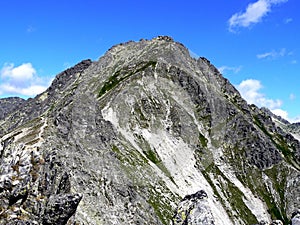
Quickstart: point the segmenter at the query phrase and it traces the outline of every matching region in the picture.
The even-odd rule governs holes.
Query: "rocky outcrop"
[[[289,125],[272,116],[268,111],[246,103],[227,79],[223,78],[216,68],[205,58],[193,59],[183,45],[166,36],[161,36],[150,40],[132,41],[114,46],[96,62],[85,61],[57,76],[46,92],[28,101],[17,111],[8,115],[1,121],[0,178],[0,223],[12,222],[23,224],[156,224],[255,224],[296,223],[299,207],[299,138],[288,130]]]
[[[211,211],[209,204],[206,200],[207,198],[207,194],[203,191],[199,191],[194,194],[185,196],[183,200],[179,203],[177,209],[176,208],[176,213],[173,219],[172,224],[177,225],[182,225],[187,224],[191,225],[204,224],[215,224]]]
[[[0,99],[0,120],[4,119],[8,114],[22,107],[22,105],[25,101],[24,99],[17,97],[7,97],[9,98],[4,98]]]
[[[71,193],[71,185],[69,172],[65,171],[62,162],[56,158],[55,151],[48,152],[42,150],[41,146],[43,145],[45,132],[47,125],[46,119],[42,118],[33,121],[29,124],[6,135],[1,138],[0,147],[1,157],[0,161],[1,165],[0,176],[0,224],[66,224],[70,217],[74,214],[82,196],[81,194],[75,194]]]
[[[82,197],[80,194],[58,194],[60,195],[55,195],[50,197],[46,205],[45,210],[43,215],[42,224],[47,225],[54,225],[52,224],[62,225],[67,224],[67,223],[69,219],[75,212],[80,201]]]
[[[292,215],[291,224],[292,225],[300,225],[300,210],[295,211]]]

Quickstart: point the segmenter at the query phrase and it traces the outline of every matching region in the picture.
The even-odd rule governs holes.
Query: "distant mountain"
[[[175,225],[196,224],[285,224],[300,225],[300,141],[298,125],[279,120],[270,111],[248,104],[229,81],[205,58],[194,59],[183,45],[166,36],[160,36],[151,40],[132,41],[114,46],[96,62],[86,60],[58,75],[49,88],[43,93],[23,103],[0,119],[0,224],[171,224]]]

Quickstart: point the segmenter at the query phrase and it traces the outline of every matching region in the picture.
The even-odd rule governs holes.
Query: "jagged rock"
[[[261,221],[257,224],[254,225],[283,225],[282,221],[278,220],[275,220],[270,223],[265,221]]]
[[[291,220],[291,225],[300,225],[300,210],[296,210],[298,211],[293,212]]]
[[[172,224],[177,225],[188,225],[186,224],[193,225],[207,225],[211,224],[211,225],[215,224],[208,202],[206,201],[207,197],[207,194],[202,190],[200,191],[199,191],[194,194],[185,196],[181,202],[179,204],[176,210],[176,214],[173,218]]]
[[[71,185],[69,175],[66,171],[61,178],[60,183],[59,181],[59,186],[58,186],[56,194],[70,193],[71,189]]]
[[[18,183],[20,184],[14,188],[13,189],[10,196],[9,197],[9,204],[10,206],[14,204],[19,200],[23,200],[21,202],[21,204],[26,201],[30,187],[30,179],[26,178],[27,179],[24,179],[22,183]]]
[[[290,124],[289,123],[288,128],[290,132],[300,134],[300,123],[299,122],[297,123]]]
[[[61,194],[57,195],[52,195],[49,199],[47,204],[45,210],[43,217],[43,225],[65,225],[69,219],[75,212],[79,203],[82,198],[82,195],[78,194]]]
[[[159,40],[170,41],[174,41],[172,37],[168,36],[159,36],[155,39]]]
[[[36,221],[26,221],[17,219],[12,221],[11,221],[6,224],[7,225],[36,225],[40,224]]]
[[[254,225],[269,225],[269,223],[265,221],[261,221],[257,224]]]
[[[8,114],[21,107],[22,107],[22,105],[25,101],[24,99],[17,97],[7,97],[9,98],[4,98],[0,99],[0,120],[4,119]]]
[[[274,220],[276,221],[271,221],[273,222],[269,225],[283,225],[282,221],[278,220]]]

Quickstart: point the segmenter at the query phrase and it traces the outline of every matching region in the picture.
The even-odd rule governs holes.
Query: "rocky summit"
[[[277,117],[268,110],[247,104],[237,91],[206,58],[193,58],[186,47],[169,37],[160,36],[151,40],[132,41],[114,46],[97,61],[85,60],[56,76],[51,86],[44,92],[32,99],[1,99],[0,107],[0,224],[21,225],[41,224],[45,225],[98,224],[108,225],[127,224],[204,225],[208,224],[221,225],[287,224],[300,225],[300,124],[292,124]]]

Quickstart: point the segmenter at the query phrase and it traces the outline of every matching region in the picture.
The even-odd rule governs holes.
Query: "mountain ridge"
[[[247,103],[226,78],[205,58],[193,59],[186,47],[169,37],[161,36],[150,40],[131,41],[111,47],[96,63],[88,60],[78,64],[77,69],[70,71],[71,76],[58,76],[48,90],[35,98],[34,103],[27,103],[28,110],[19,111],[0,121],[1,128],[1,206],[0,221],[4,223],[9,221],[46,224],[70,224],[76,221],[80,224],[257,224],[270,224],[276,220],[296,225],[299,214],[299,178],[300,146],[297,137],[290,134],[285,124],[281,125],[267,112]],[[55,204],[61,210],[61,214],[54,208]],[[38,102],[42,107],[32,107]],[[65,207],[66,202],[71,206]]]

